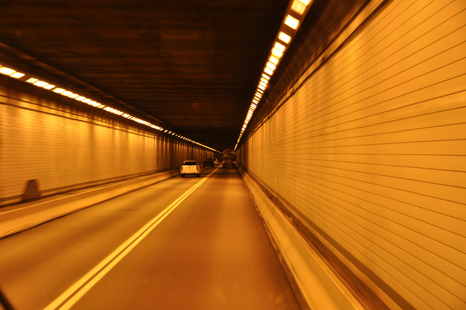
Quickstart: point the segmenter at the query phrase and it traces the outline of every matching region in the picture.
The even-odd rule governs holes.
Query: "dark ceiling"
[[[67,0],[0,0],[0,42],[45,64],[85,83],[124,103],[137,109],[159,121],[154,123],[218,150],[234,147],[269,53],[282,21],[289,2],[285,0],[168,0],[142,1],[114,0],[71,1]],[[318,16],[326,6],[323,1],[315,1],[307,15]],[[309,27],[303,30],[302,37],[313,28],[309,21]]]

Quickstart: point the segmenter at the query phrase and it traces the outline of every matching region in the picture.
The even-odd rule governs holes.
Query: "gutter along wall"
[[[178,169],[184,159],[195,159],[199,161],[206,157],[212,157],[212,152],[165,134],[139,126],[133,122],[82,103],[0,75],[0,206],[17,202],[30,198],[44,197],[54,194],[167,170]]]
[[[465,309],[466,305],[466,60],[466,3],[461,1],[446,2],[392,1],[371,17],[369,10],[372,2],[307,70],[269,114],[253,127],[237,152],[240,164],[276,204],[277,208],[291,220],[298,234],[303,236],[366,308],[375,308],[369,293],[364,292],[363,284],[391,309]],[[357,29],[366,16],[367,23]]]

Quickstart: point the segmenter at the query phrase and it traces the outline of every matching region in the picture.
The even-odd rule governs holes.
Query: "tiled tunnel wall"
[[[0,205],[6,205],[23,200],[28,181],[35,180],[40,195],[44,196],[159,171],[179,168],[184,159],[195,159],[199,161],[206,157],[212,157],[212,152],[159,132],[148,130],[130,121],[77,101],[1,76],[0,88]]]
[[[253,129],[237,152],[242,166],[280,202],[309,239],[316,238],[365,283],[391,308],[414,309],[466,309],[466,1],[391,1],[376,14],[321,66],[311,66],[305,75],[264,121]]]

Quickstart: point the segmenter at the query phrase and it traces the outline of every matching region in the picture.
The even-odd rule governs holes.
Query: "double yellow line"
[[[210,173],[192,187],[160,213],[134,234],[103,260],[95,267],[69,288],[44,309],[47,310],[58,309],[62,310],[69,309],[88,291],[104,276],[139,243],[183,201],[206,181],[219,167]]]

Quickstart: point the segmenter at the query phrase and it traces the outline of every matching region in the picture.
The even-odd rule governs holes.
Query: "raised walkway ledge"
[[[179,170],[175,169],[148,175],[138,177],[123,181],[106,184],[62,194],[56,195],[33,201],[13,205],[0,208],[0,239],[39,225],[46,222],[91,206],[138,189],[160,182],[173,177],[179,175]]]
[[[273,241],[277,246],[282,257],[297,286],[310,309],[335,310],[343,309],[347,310],[366,309],[346,287],[314,250],[300,233],[275,204],[269,198],[255,181],[251,178],[247,172],[240,167],[239,170],[245,184],[248,189],[264,223]]]

